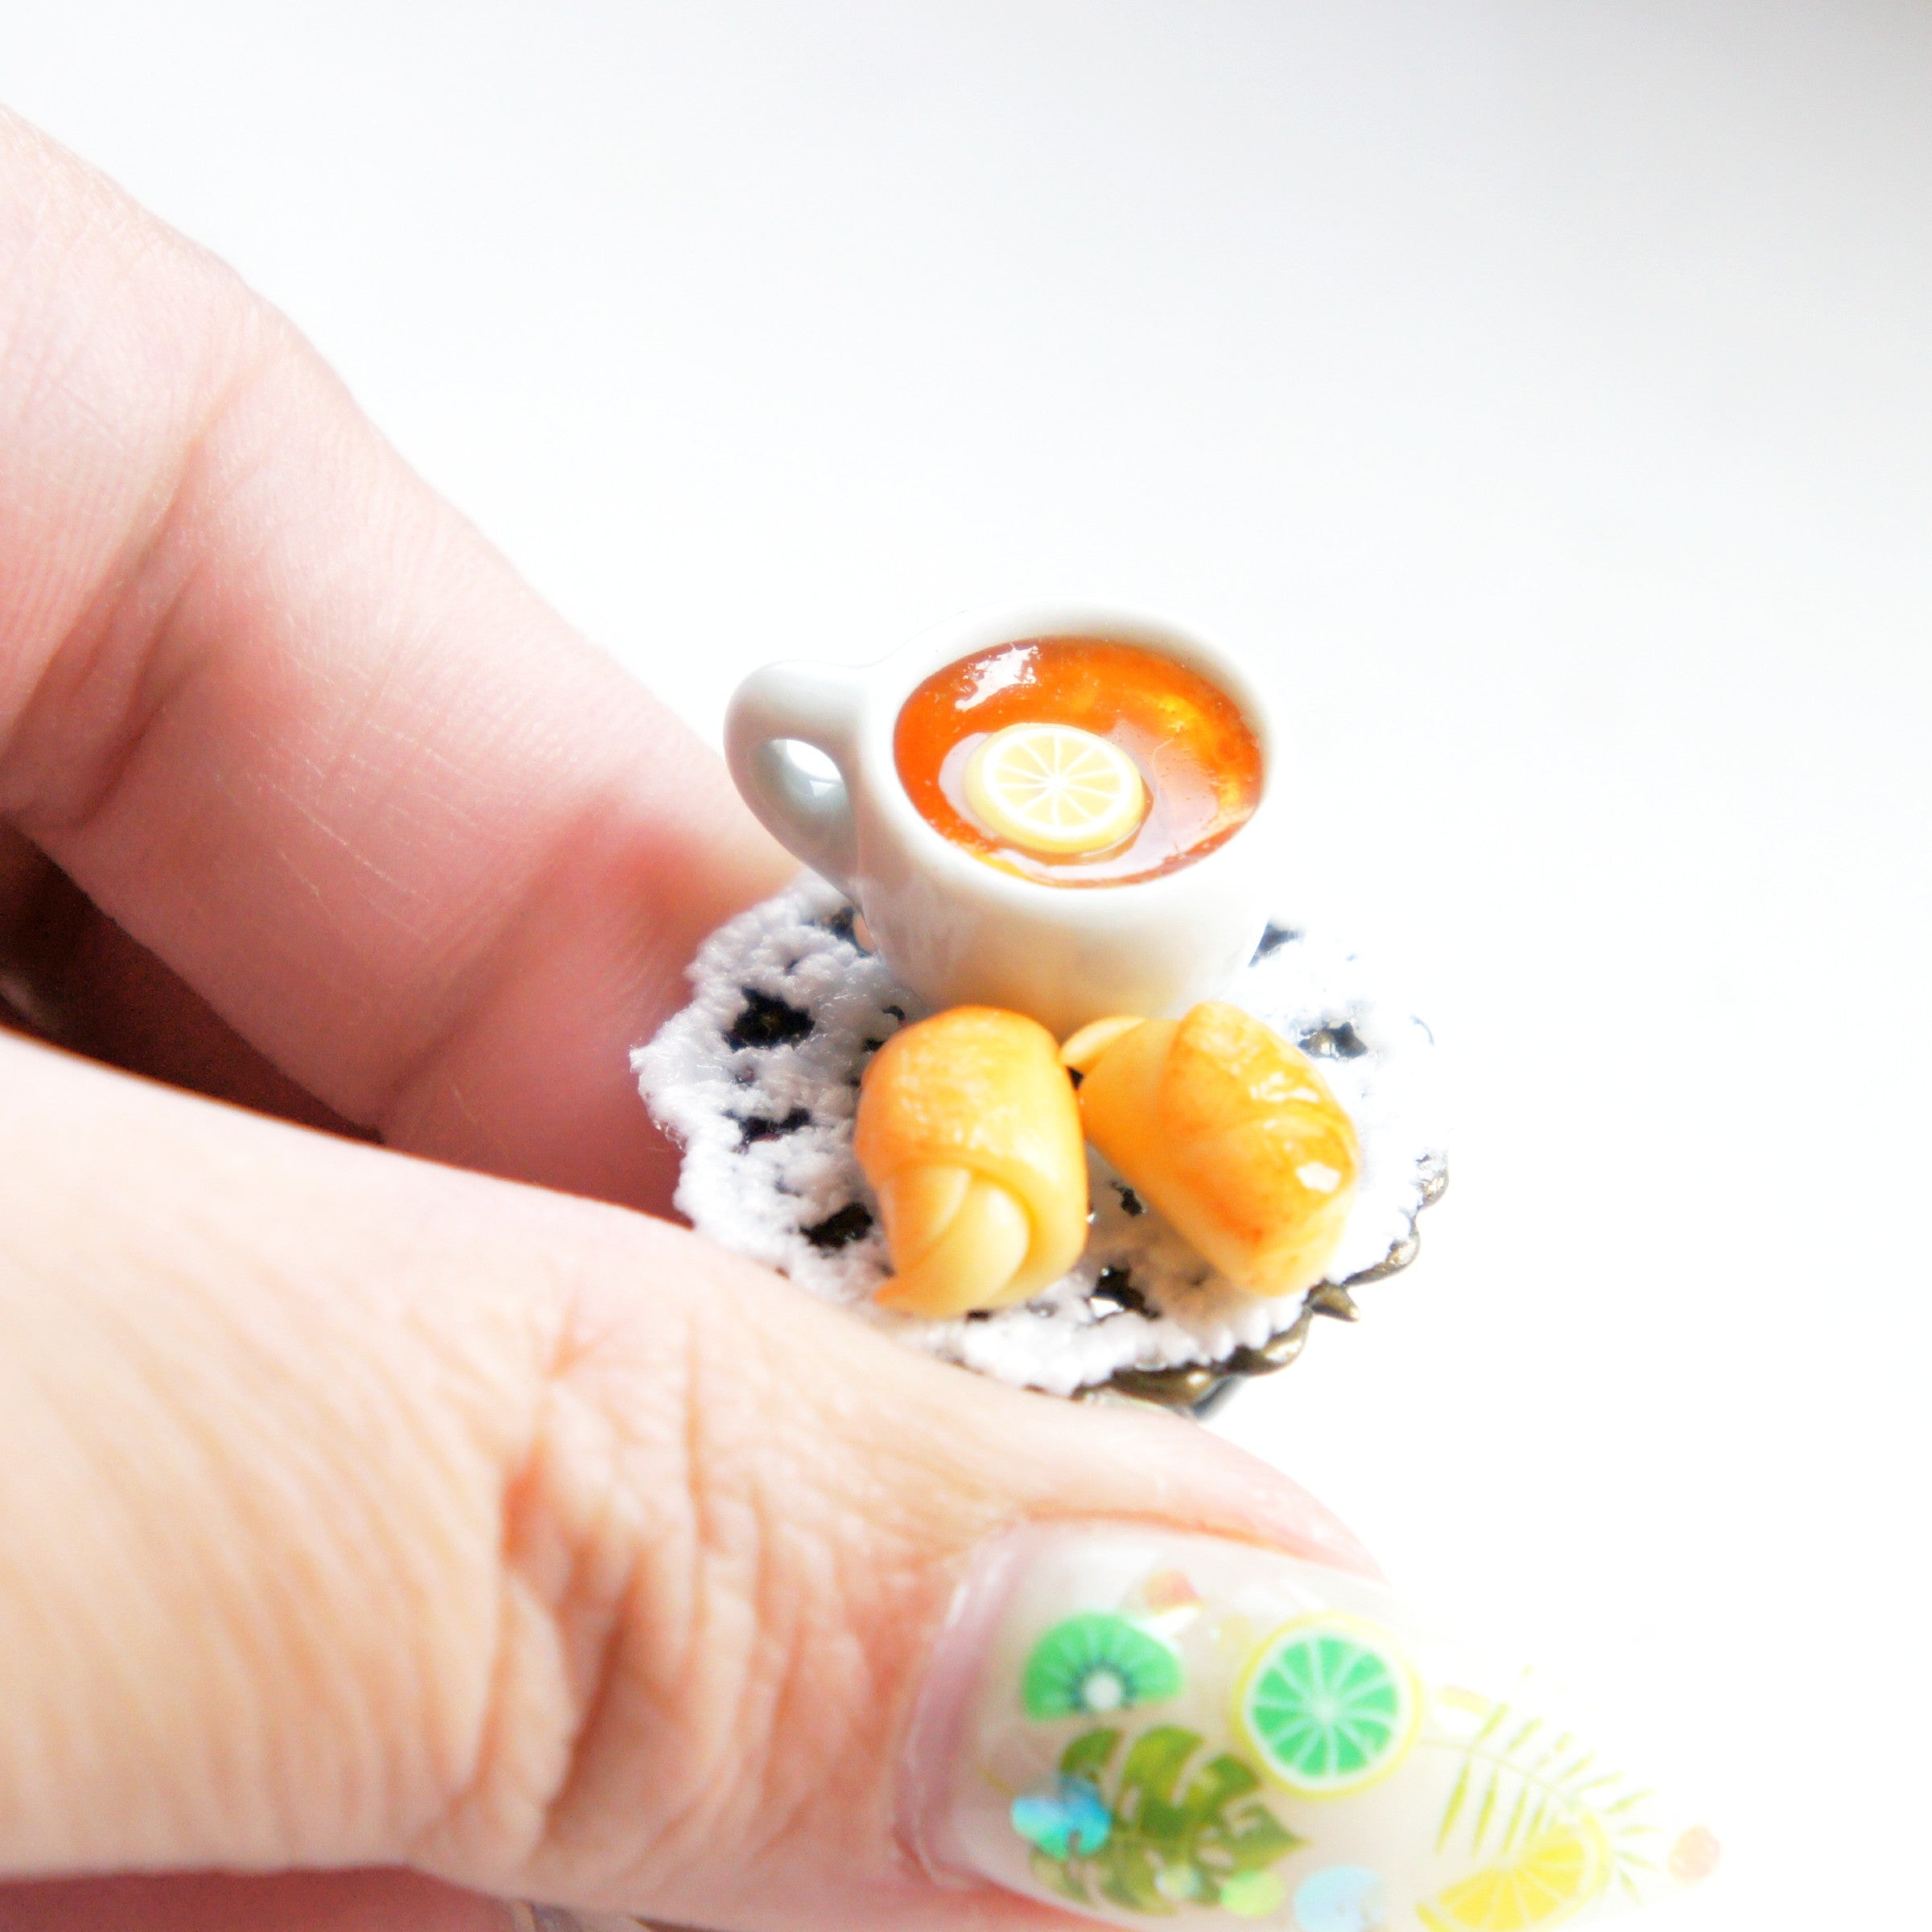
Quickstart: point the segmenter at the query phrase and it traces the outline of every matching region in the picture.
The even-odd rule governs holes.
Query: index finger
[[[664,1199],[668,1158],[634,1099],[624,1052],[681,1001],[680,970],[705,932],[786,869],[734,797],[716,760],[651,696],[568,631],[475,532],[406,469],[295,332],[222,270],[15,120],[0,117],[0,809],[255,1046],[336,1112],[418,1153],[640,1205]]]

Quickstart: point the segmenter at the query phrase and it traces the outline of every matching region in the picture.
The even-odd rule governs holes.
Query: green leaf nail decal
[[[1523,1899],[1530,1893],[1542,1917],[1567,1912],[1617,1885],[1633,1901],[1641,1897],[1637,1875],[1656,1869],[1644,1807],[1650,1794],[1608,1768],[1571,1734],[1507,1703],[1450,1688],[1439,1694],[1439,1708],[1456,1723],[1459,1737],[1446,1738],[1463,1757],[1441,1818],[1435,1845],[1439,1852],[1458,1841],[1490,1863],[1418,1910],[1425,1924],[1451,1932],[1486,1932],[1491,1922],[1536,1923]]]
[[[1172,1698],[1182,1689],[1183,1673],[1178,1657],[1168,1645],[1128,1620],[1112,1614],[1094,1612],[1075,1616],[1053,1627],[1035,1645],[1026,1666],[1022,1687],[1022,1704],[1029,1717],[1042,1722],[1071,1715],[1102,1715]]]
[[[1069,1900],[1091,1907],[1097,1897],[1137,1913],[1168,1916],[1185,1905],[1216,1906],[1249,1916],[1271,1909],[1283,1894],[1268,1869],[1302,1843],[1255,1795],[1261,1781],[1254,1769],[1232,1754],[1217,1755],[1187,1772],[1204,1744],[1199,1734],[1172,1725],[1150,1729],[1133,1741],[1113,1777],[1108,1777],[1124,1734],[1113,1728],[1089,1731],[1071,1742],[1060,1759],[1057,1791],[1078,1785],[1106,1806],[1109,1824],[1103,1841],[1088,1853],[1073,1847],[1058,1858],[1037,1845],[1031,1862],[1036,1876]]]

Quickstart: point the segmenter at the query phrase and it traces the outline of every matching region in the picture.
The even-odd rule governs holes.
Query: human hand
[[[1020,1395],[910,1356],[663,1220],[675,1164],[631,1089],[625,1053],[682,1000],[681,968],[706,931],[784,875],[711,759],[652,699],[568,634],[383,445],[300,341],[224,273],[17,122],[0,119],[0,988],[39,1041],[0,1034],[0,1517],[10,1563],[0,1629],[0,1873],[46,1881],[0,1891],[0,1927],[452,1932],[505,1922],[487,1893],[737,1928],[1047,1928],[1062,1915],[999,1891],[943,1888],[901,1847],[900,1747],[937,1633],[975,1554],[1024,1521],[1133,1517],[1364,1567],[1348,1534],[1292,1484],[1187,1424]]]

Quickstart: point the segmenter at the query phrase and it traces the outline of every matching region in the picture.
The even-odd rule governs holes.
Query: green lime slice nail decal
[[[1328,1796],[1358,1790],[1388,1773],[1407,1752],[1419,1721],[1419,1703],[1411,1670],[1388,1638],[1373,1626],[1341,1614],[1323,1614],[1298,1619],[1274,1633],[1253,1660],[1236,1695],[1238,1726],[1273,1777],[1290,1789],[1308,1796]]]
[[[1108,1613],[1092,1612],[1075,1616],[1054,1626],[1036,1643],[1027,1660],[1022,1685],[1022,1703],[1029,1718],[1044,1722],[1072,1715],[1102,1715],[1172,1698],[1183,1688],[1183,1674],[1179,1657],[1170,1646],[1124,1617]]]

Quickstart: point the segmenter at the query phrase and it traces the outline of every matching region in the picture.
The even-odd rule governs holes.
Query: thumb
[[[115,1869],[410,1865],[464,1887],[657,1921],[739,1929],[1053,1925],[1053,1906],[1019,1897],[1054,1830],[989,1851],[983,1825],[1083,1709],[1103,1715],[1166,1695],[1177,1649],[1160,1620],[1188,1608],[1174,1550],[1195,1550],[1231,1604],[1282,1550],[1362,1569],[1348,1534],[1294,1485],[1183,1421],[1018,1393],[909,1355],[691,1235],[641,1216],[304,1133],[0,1038],[0,1142],[14,1149],[0,1238],[0,1511],[13,1576],[0,1610],[0,1871],[46,1876]],[[1151,1637],[1088,1617],[1091,1583],[1141,1588]],[[1071,1621],[1043,1676],[1016,1648],[1034,1626]]]

